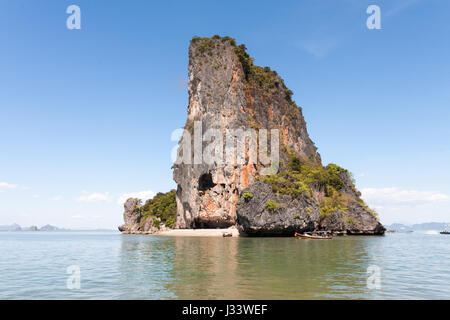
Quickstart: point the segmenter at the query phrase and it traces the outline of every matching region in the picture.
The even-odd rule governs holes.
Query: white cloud
[[[0,192],[5,190],[8,189],[15,189],[19,186],[18,185],[6,183],[7,182],[0,182]]]
[[[111,197],[109,193],[108,192],[104,193],[95,192],[93,193],[89,193],[85,191],[83,191],[81,196],[76,199],[80,202],[94,203],[92,202],[109,202],[111,201]]]
[[[40,196],[41,195],[35,194],[31,196],[34,198],[39,198]]]
[[[2,192],[6,190],[26,190],[29,188],[27,187],[21,186],[16,184],[12,184],[5,182],[0,182],[0,192]]]
[[[440,192],[430,191],[406,190],[394,187],[388,188],[365,188],[361,190],[362,195],[363,199],[374,206],[401,205],[414,205],[428,203],[442,202],[450,200],[449,196]]]
[[[70,218],[75,219],[84,219],[84,216],[80,215],[74,215]]]
[[[132,198],[137,198],[142,200],[145,201],[154,197],[155,193],[153,191],[149,190],[145,191],[136,192],[128,193],[124,193],[120,195],[117,201],[117,202],[119,205],[123,205],[126,201],[127,199]]]
[[[60,196],[53,196],[55,197],[51,197],[50,200],[53,201],[58,201],[62,199],[62,197]]]
[[[441,192],[433,191],[408,190],[394,187],[388,188],[367,188],[361,189],[362,197],[370,207],[376,210],[379,214],[381,222],[385,224],[398,223],[410,224],[435,221],[450,221],[450,196]]]

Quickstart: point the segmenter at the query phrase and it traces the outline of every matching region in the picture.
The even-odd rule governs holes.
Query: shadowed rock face
[[[295,198],[286,195],[282,196],[275,196],[270,185],[266,183],[259,181],[244,190],[253,196],[246,199],[242,197],[237,206],[237,222],[247,234],[259,236],[275,236],[292,235],[296,232],[315,230],[318,226],[318,221],[320,214],[319,209],[316,203],[310,199],[302,196]],[[266,203],[271,200],[277,203],[277,208],[271,210],[267,210]]]
[[[349,175],[343,173],[339,176],[344,183],[341,193],[349,199],[346,210],[338,210],[327,216],[320,217],[319,222],[318,229],[338,232],[342,232],[348,234],[373,235],[381,235],[385,233],[386,229],[378,220],[373,211],[368,208],[361,199],[359,191],[357,191],[352,180]],[[320,202],[320,195],[319,193],[318,201]]]
[[[185,129],[191,133],[192,154],[194,147],[194,130],[199,128],[195,121],[201,121],[201,132],[203,136],[210,129],[218,129],[222,135],[225,144],[226,131],[230,129],[269,129],[278,129],[280,144],[287,146],[302,158],[320,163],[320,157],[308,135],[301,110],[288,98],[283,81],[275,72],[258,69],[263,76],[267,75],[271,83],[260,83],[256,77],[249,77],[247,66],[243,64],[239,56],[239,49],[232,39],[215,37],[211,39],[207,38],[193,39],[189,49],[189,81],[188,86],[189,98],[188,113]],[[174,179],[178,185],[177,194],[177,228],[204,228],[227,227],[236,224],[236,204],[243,189],[251,185],[264,167],[258,158],[257,163],[230,163],[220,164],[194,163],[194,157],[190,154],[191,163],[179,163],[174,166]],[[178,160],[186,156],[182,146],[184,142],[189,141],[189,137],[183,135],[178,152]],[[245,145],[245,160],[250,159],[249,146]],[[200,142],[204,151],[211,140]],[[286,159],[287,155],[280,150],[280,160]],[[243,142],[237,140],[237,146],[241,146]],[[270,155],[270,137],[268,150]]]
[[[251,198],[241,197],[237,205],[237,223],[244,232],[251,236],[291,236],[296,232],[303,232],[317,230],[326,230],[335,232],[348,234],[377,235],[384,234],[385,229],[373,214],[358,202],[358,198],[351,193],[346,194],[349,198],[349,202],[345,210],[337,210],[326,217],[320,213],[320,202],[319,198],[322,196],[320,192],[315,192],[316,196],[306,196],[302,195],[295,197],[287,195],[280,195],[274,194],[270,185],[264,182],[259,181],[245,189],[243,193],[252,194]],[[277,204],[274,209],[269,210],[266,205],[270,200]]]
[[[386,230],[376,218],[362,206],[356,202],[351,202],[348,207],[347,212],[338,211],[329,216],[325,217],[319,222],[319,230],[328,230],[338,232],[343,232],[347,234],[366,235],[382,235]]]

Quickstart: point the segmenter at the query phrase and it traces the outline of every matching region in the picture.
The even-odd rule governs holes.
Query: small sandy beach
[[[224,237],[224,234],[234,237],[240,237],[239,231],[235,228],[227,228],[225,229],[176,229],[158,232],[154,234],[159,236],[194,237]]]

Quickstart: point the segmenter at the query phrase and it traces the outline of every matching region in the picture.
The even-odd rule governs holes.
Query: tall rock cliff
[[[204,150],[210,141],[204,137],[209,129],[218,129],[225,138],[229,129],[280,129],[280,143],[288,146],[304,159],[309,159],[320,164],[320,158],[306,130],[306,125],[301,112],[290,99],[291,93],[285,86],[283,81],[274,71],[254,66],[243,46],[237,46],[233,39],[214,37],[212,38],[194,38],[189,49],[189,98],[188,115],[185,129],[191,133],[191,137],[184,136],[180,145],[190,138],[194,149],[194,129],[203,136],[200,149]],[[225,227],[236,224],[236,204],[242,190],[254,182],[263,167],[260,163],[230,163],[226,161],[222,164],[201,162],[196,164],[193,153],[189,157],[192,163],[182,163],[174,166],[174,178],[178,185],[177,196],[177,228],[206,227]],[[249,158],[249,147],[246,146],[245,159]],[[178,156],[187,158],[181,149]]]
[[[383,229],[370,209],[363,203],[347,171],[334,165],[323,168],[318,151],[309,137],[302,111],[291,98],[292,94],[277,73],[269,68],[256,66],[243,45],[238,46],[232,38],[215,36],[211,38],[193,38],[189,50],[189,102],[187,119],[183,136],[179,143],[177,159],[174,169],[174,179],[178,186],[176,194],[177,211],[176,228],[205,228],[226,227],[237,224],[246,232],[252,234],[288,234],[293,232],[325,228],[340,231],[353,230],[357,233],[383,233]]]

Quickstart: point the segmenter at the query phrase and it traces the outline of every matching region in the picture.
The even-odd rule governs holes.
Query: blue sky
[[[450,221],[450,145],[450,43],[449,2],[444,0],[365,0],[245,1],[40,1],[0,0],[0,224],[42,225],[48,223],[64,227],[100,227],[113,228],[122,223],[122,208],[117,199],[125,194],[165,191],[175,187],[172,177],[170,153],[175,143],[170,140],[171,132],[184,124],[186,116],[188,45],[192,36],[228,35],[245,44],[258,65],[269,66],[280,74],[294,94],[294,100],[302,107],[310,135],[321,153],[324,164],[334,162],[352,171],[365,198],[379,213],[382,223],[401,222]],[[380,5],[382,30],[368,30],[366,8],[371,4]],[[81,7],[81,30],[68,30],[66,9],[71,3]]]

